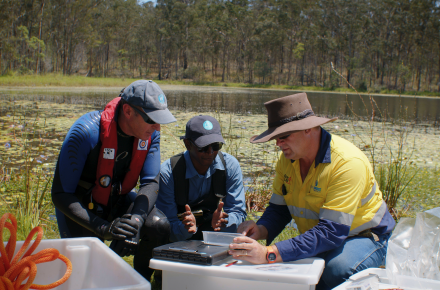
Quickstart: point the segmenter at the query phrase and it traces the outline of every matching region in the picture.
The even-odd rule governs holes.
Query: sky
[[[141,3],[149,2],[153,2],[155,6],[156,4],[156,0],[138,0],[138,3],[143,4]]]

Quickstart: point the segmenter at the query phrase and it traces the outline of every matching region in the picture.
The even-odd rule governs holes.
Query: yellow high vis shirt
[[[287,206],[292,217],[295,221],[301,234],[305,232],[318,224],[319,219],[324,219],[345,225],[350,227],[349,236],[354,236],[367,229],[373,228],[379,225],[382,219],[387,212],[387,206],[383,200],[381,192],[377,184],[369,161],[365,154],[349,141],[331,134],[330,148],[321,161],[316,164],[317,160],[311,166],[303,183],[301,176],[299,161],[292,161],[288,159],[281,152],[276,168],[276,175],[273,185],[273,193],[270,203]],[[328,134],[324,129],[323,133]]]

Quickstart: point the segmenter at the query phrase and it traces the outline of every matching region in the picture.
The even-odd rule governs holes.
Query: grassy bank
[[[65,76],[61,74],[48,74],[44,75],[26,75],[0,76],[0,87],[120,87],[124,87],[132,82],[142,78],[110,78],[88,77],[75,75],[69,76]],[[192,80],[162,80],[160,81],[155,79],[156,83],[170,85],[187,85],[220,87],[241,88],[254,88],[263,89],[301,91],[329,92],[342,93],[356,93],[352,88],[342,87],[329,88],[317,86],[295,86],[283,85],[261,84],[256,84],[225,82],[195,82]],[[425,91],[421,92],[409,91],[402,92],[395,90],[391,90],[384,88],[377,88],[373,91],[366,91],[360,93],[368,93],[386,95],[425,96],[436,97],[440,97],[440,92],[431,92]]]

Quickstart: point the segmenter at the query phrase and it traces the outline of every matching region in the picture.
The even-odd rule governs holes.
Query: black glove
[[[135,215],[127,214],[122,217],[128,219],[130,216],[129,223],[135,224],[138,232],[134,235],[123,240],[113,240],[110,246],[111,249],[120,256],[122,257],[126,256],[135,255],[137,250],[140,239],[141,229],[144,223],[144,219],[139,215]]]
[[[140,230],[141,226],[137,221],[132,221],[132,214],[124,214],[121,218],[117,218],[110,223],[106,223],[101,226],[98,235],[105,240],[122,240],[129,239],[137,235]],[[143,224],[143,218],[142,221]]]

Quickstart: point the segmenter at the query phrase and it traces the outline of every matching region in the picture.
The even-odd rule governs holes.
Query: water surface
[[[438,124],[440,120],[440,98],[431,98],[388,96],[375,95],[372,100],[366,95],[362,95],[321,92],[308,92],[307,95],[315,113],[319,115],[330,116],[337,116],[341,118],[350,118],[354,116],[358,116],[363,119],[370,119],[373,114],[376,120],[386,119],[391,120],[403,119],[409,121],[432,123]],[[292,91],[247,89],[209,87],[163,85],[162,87],[167,96],[169,108],[190,111],[209,111],[228,112],[236,114],[266,114],[264,103],[270,100],[296,93]],[[120,88],[95,88],[91,89],[83,88],[60,88],[56,90],[39,91],[29,90],[12,91],[0,93],[0,99],[27,99],[51,101],[58,103],[75,104],[88,104],[97,109],[102,109],[105,104],[118,95]],[[1,107],[0,114],[8,108]],[[371,110],[373,104],[374,111]]]

